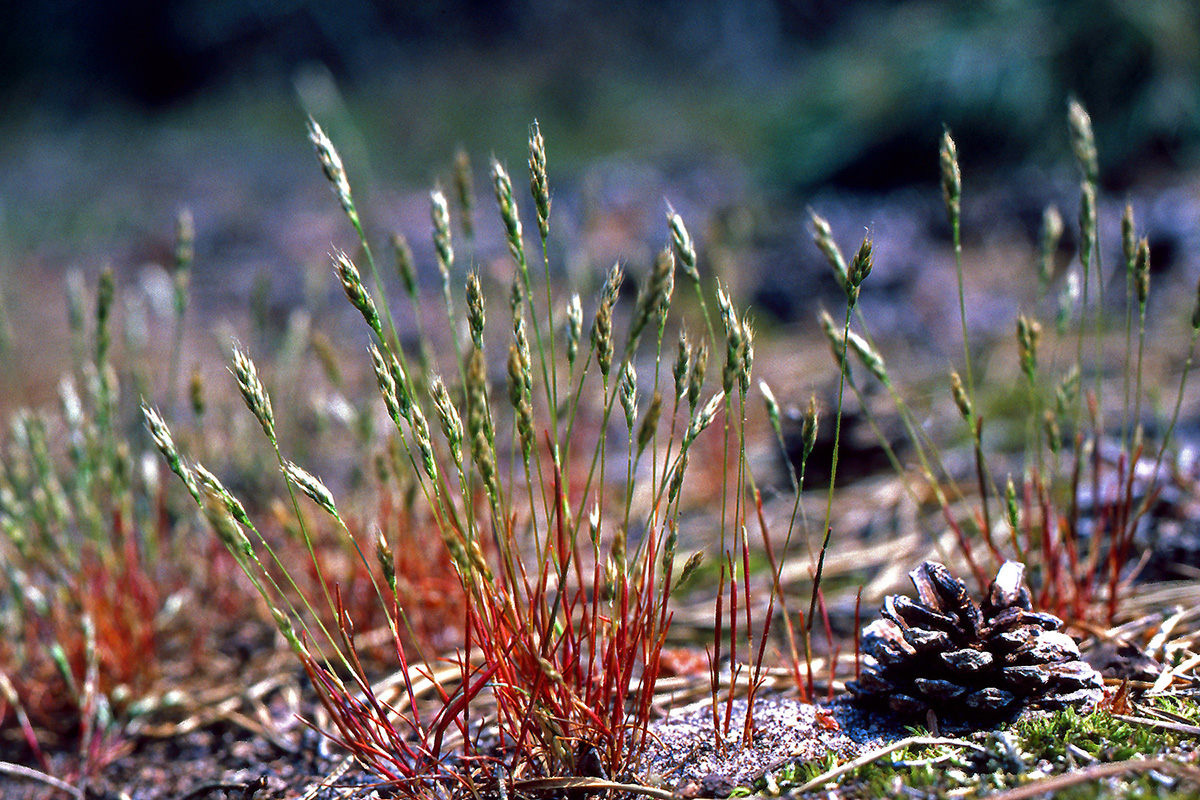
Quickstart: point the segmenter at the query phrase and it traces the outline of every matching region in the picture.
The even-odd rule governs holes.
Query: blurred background
[[[671,201],[708,249],[710,265],[759,308],[762,321],[811,326],[812,300],[837,296],[805,231],[809,206],[828,216],[844,249],[853,250],[866,229],[876,238],[877,270],[867,298],[901,335],[928,339],[928,326],[942,315],[948,233],[937,182],[937,144],[945,124],[958,142],[966,185],[965,216],[970,271],[982,271],[990,247],[1013,248],[1024,259],[1047,202],[1057,202],[1070,223],[1077,213],[1078,175],[1071,160],[1064,114],[1068,97],[1081,99],[1095,122],[1108,222],[1132,198],[1156,251],[1156,267],[1194,280],[1200,131],[1200,5],[1192,0],[742,0],[575,0],[105,0],[5,3],[0,15],[0,276],[9,332],[48,318],[63,269],[77,267],[90,277],[105,263],[127,279],[153,281],[153,265],[169,264],[172,221],[179,207],[192,207],[197,225],[196,307],[213,309],[266,290],[282,311],[331,289],[325,253],[348,234],[304,137],[304,115],[313,113],[336,141],[376,236],[398,228],[427,255],[427,186],[447,176],[458,146],[471,154],[482,198],[491,154],[523,173],[528,125],[536,117],[546,138],[563,268],[602,270],[619,256],[638,269],[664,241],[663,211]],[[1008,326],[1021,302],[982,282],[974,324]],[[495,227],[490,203],[477,212]]]

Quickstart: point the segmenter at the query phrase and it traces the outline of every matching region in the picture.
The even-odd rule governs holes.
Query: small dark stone
[[[710,773],[701,779],[700,785],[701,797],[725,798],[728,797],[736,787],[735,783],[729,776],[717,773]]]

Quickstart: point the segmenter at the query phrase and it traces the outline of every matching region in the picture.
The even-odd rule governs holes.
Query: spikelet
[[[273,412],[269,397],[258,375],[255,365],[238,343],[234,342],[232,349],[232,363],[230,370],[234,376],[246,404],[258,421],[270,441],[276,441]]]
[[[356,227],[359,225],[358,215],[353,202],[348,181],[342,161],[334,146],[318,123],[310,116],[308,122],[308,135],[316,151],[322,170],[344,211]]]
[[[531,194],[534,200],[537,216],[540,236],[543,241],[547,239],[549,230],[548,223],[551,201],[547,177],[545,143],[536,120],[531,124],[529,139],[529,162]]]
[[[324,510],[336,519],[340,519],[332,492],[317,478],[291,461],[285,461],[283,467],[284,472],[288,480]]]

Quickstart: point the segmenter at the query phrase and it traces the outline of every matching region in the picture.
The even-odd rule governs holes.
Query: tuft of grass
[[[584,301],[552,279],[549,183],[545,140],[535,122],[529,137],[530,184],[544,266],[538,287],[529,266],[519,206],[506,167],[493,160],[491,179],[512,267],[500,352],[507,351],[507,393],[496,391],[488,357],[499,337],[482,272],[461,270],[456,259],[456,226],[475,249],[469,162],[458,157],[454,184],[458,221],[440,187],[431,192],[431,221],[449,349],[434,346],[404,236],[390,237],[401,281],[421,324],[418,359],[401,347],[345,165],[320,126],[310,120],[309,131],[322,170],[358,238],[364,272],[345,251],[332,253],[333,272],[371,336],[370,360],[388,421],[388,457],[377,464],[384,512],[371,532],[350,521],[325,483],[285,452],[267,383],[246,348],[234,345],[230,371],[248,410],[264,434],[289,494],[294,528],[308,553],[307,584],[233,495],[194,459],[176,450],[163,418],[149,406],[144,412],[157,446],[269,607],[277,626],[315,685],[333,727],[325,732],[397,792],[420,797],[432,789],[472,797],[579,779],[624,780],[634,775],[647,746],[662,652],[671,625],[671,594],[698,568],[699,556],[677,551],[689,456],[704,432],[720,418],[725,431],[718,600],[712,648],[714,723],[722,738],[718,666],[728,653],[733,681],[748,668],[752,693],[760,684],[782,557],[770,556],[775,577],[766,618],[756,624],[751,605],[745,441],[754,352],[752,324],[717,287],[726,359],[717,391],[705,389],[707,356],[716,342],[689,345],[685,325],[671,317],[677,265],[688,274],[704,308],[694,243],[677,213],[668,215],[669,246],[658,255],[628,306],[620,292],[626,273],[614,266],[596,299],[590,336],[583,338]],[[425,573],[454,577],[459,642],[449,648],[429,632],[414,572],[425,568],[404,553],[430,545],[410,538],[433,531],[445,550],[443,568]],[[374,685],[361,657],[358,631],[371,613],[347,604],[350,586],[367,583],[377,598],[401,683],[386,696]],[[344,557],[334,563],[298,497],[306,496],[333,526]],[[397,505],[389,484],[407,485],[405,499]],[[673,363],[663,344],[680,341]],[[358,565],[336,575],[332,563]],[[750,741],[750,722],[736,741]]]
[[[1016,323],[1018,361],[1027,398],[1024,464],[1019,475],[996,475],[984,450],[986,410],[980,399],[969,337],[960,230],[963,191],[957,149],[948,131],[941,139],[940,175],[953,241],[964,352],[963,376],[952,370],[949,392],[964,421],[975,459],[972,479],[949,472],[937,443],[931,440],[896,388],[860,309],[855,313],[854,267],[841,254],[826,222],[813,213],[813,237],[850,299],[843,326],[822,311],[821,323],[830,341],[845,384],[861,398],[862,386],[852,374],[847,353],[887,390],[903,423],[917,461],[918,487],[886,438],[879,438],[911,497],[916,503],[927,488],[958,545],[958,553],[939,555],[966,566],[983,590],[994,567],[1007,558],[1027,563],[1037,606],[1072,621],[1085,622],[1099,613],[1111,626],[1121,613],[1122,600],[1136,579],[1135,531],[1158,488],[1133,477],[1141,464],[1154,463],[1154,475],[1168,452],[1191,364],[1198,329],[1195,325],[1171,419],[1159,441],[1147,442],[1143,417],[1143,371],[1150,272],[1148,247],[1138,240],[1131,208],[1122,223],[1126,280],[1125,379],[1119,398],[1102,380],[1103,345],[1118,332],[1108,323],[1103,287],[1108,278],[1100,257],[1095,209],[1098,175],[1095,143],[1087,113],[1078,102],[1070,102],[1068,117],[1072,145],[1081,174],[1078,265],[1062,282],[1057,319],[1043,323],[1032,310],[1020,314]],[[1052,290],[1052,259],[1064,227],[1057,209],[1045,210],[1037,279],[1044,294]],[[1085,493],[1093,499],[1091,509],[1081,507]],[[1134,316],[1137,320],[1137,342],[1133,343]]]

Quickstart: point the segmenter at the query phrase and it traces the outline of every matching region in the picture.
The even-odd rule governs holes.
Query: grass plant
[[[661,655],[671,621],[670,594],[699,564],[699,556],[677,552],[688,457],[700,436],[721,416],[726,433],[717,622],[711,652],[714,722],[719,719],[718,670],[727,656],[735,677],[749,658],[759,681],[771,611],[755,639],[750,590],[745,458],[746,408],[753,358],[753,330],[722,290],[717,290],[726,356],[719,389],[704,398],[708,342],[693,349],[683,328],[669,319],[677,264],[689,275],[704,307],[694,247],[680,216],[668,215],[670,243],[657,257],[630,308],[620,299],[624,270],[614,266],[600,291],[588,340],[583,339],[583,303],[552,280],[549,193],[544,140],[535,122],[529,137],[530,184],[542,253],[542,288],[532,278],[520,214],[507,169],[493,161],[490,175],[513,268],[508,288],[507,397],[497,391],[487,352],[495,347],[483,277],[457,267],[450,203],[440,187],[430,193],[433,240],[450,347],[441,354],[424,333],[415,359],[401,347],[382,281],[338,151],[314,121],[308,129],[326,178],[359,239],[359,254],[332,253],[334,273],[372,338],[369,355],[391,430],[392,473],[413,485],[425,529],[436,531],[462,596],[461,639],[441,668],[427,636],[417,636],[414,599],[403,590],[412,568],[394,555],[428,543],[395,541],[389,504],[367,530],[348,524],[326,484],[286,457],[269,392],[246,348],[234,346],[231,370],[246,405],[263,432],[282,473],[319,590],[307,594],[238,501],[207,469],[179,452],[161,415],[148,405],[144,411],[156,444],[264,599],[321,696],[337,741],[398,792],[423,796],[430,791],[477,795],[575,779],[630,780],[647,745]],[[334,524],[377,593],[401,678],[398,695],[382,697],[359,657],[358,617],[348,612],[341,585],[323,572],[310,520],[297,496],[306,495]],[[473,249],[469,166],[459,157],[455,179],[459,227]],[[415,314],[423,315],[410,253],[401,235],[392,236],[399,273]],[[677,328],[679,345],[672,364],[664,346]],[[369,289],[356,263],[361,256],[374,285]]]
[[[886,437],[879,438],[914,501],[928,488],[946,526],[953,532],[959,552],[940,557],[962,562],[983,590],[995,568],[1009,557],[1028,564],[1037,606],[1082,624],[1096,615],[1112,626],[1138,572],[1134,535],[1159,488],[1134,479],[1140,464],[1153,463],[1155,475],[1167,452],[1191,367],[1194,346],[1190,347],[1171,418],[1160,441],[1152,446],[1145,438],[1143,365],[1150,275],[1149,248],[1144,238],[1138,241],[1132,208],[1127,209],[1122,225],[1126,298],[1124,383],[1119,396],[1102,380],[1105,343],[1121,334],[1109,323],[1103,287],[1108,278],[1099,256],[1096,211],[1098,172],[1094,139],[1086,110],[1072,100],[1068,115],[1072,146],[1081,174],[1078,263],[1063,279],[1052,341],[1043,341],[1043,324],[1032,311],[1020,315],[1016,322],[1018,363],[1027,392],[1025,464],[1018,475],[997,475],[990,466],[984,443],[985,416],[972,365],[961,246],[962,180],[955,143],[947,130],[939,152],[942,188],[952,235],[963,341],[965,381],[956,371],[950,373],[950,393],[963,419],[974,456],[974,475],[969,479],[948,470],[943,455],[899,392],[871,335],[867,319],[850,301],[843,326],[824,313],[821,320],[846,384],[862,401],[862,388],[850,372],[847,351],[889,393],[917,460],[915,483]],[[1053,288],[1053,257],[1062,235],[1062,217],[1052,206],[1044,212],[1038,278],[1043,294]],[[813,213],[813,237],[841,284],[849,287],[851,272],[825,221]],[[1094,508],[1080,508],[1085,493],[1094,499]],[[1200,315],[1193,314],[1193,342]],[[1136,317],[1137,344],[1131,342]]]

